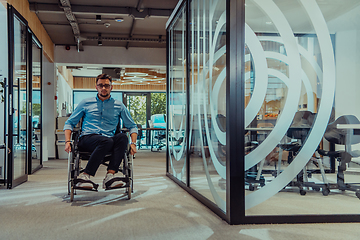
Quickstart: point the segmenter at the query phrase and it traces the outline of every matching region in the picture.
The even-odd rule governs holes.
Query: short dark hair
[[[99,75],[96,77],[96,83],[97,83],[99,79],[109,79],[110,82],[112,82],[112,80],[111,76],[110,76],[107,74],[104,73]]]

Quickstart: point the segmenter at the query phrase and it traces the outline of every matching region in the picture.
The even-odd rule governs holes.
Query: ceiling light
[[[110,27],[111,24],[109,22],[105,22],[104,25],[106,28]]]
[[[96,15],[96,21],[101,21],[101,15]]]
[[[102,46],[102,41],[98,41],[98,45],[101,46]]]
[[[125,72],[125,75],[128,76],[147,76],[148,74],[149,73],[135,72]]]
[[[115,21],[118,22],[123,22],[125,20],[122,18],[115,18]]]

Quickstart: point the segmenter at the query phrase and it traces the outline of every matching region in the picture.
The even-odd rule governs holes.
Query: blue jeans
[[[128,139],[126,134],[122,133],[119,133],[112,137],[108,137],[97,134],[92,134],[83,136],[80,138],[78,146],[80,151],[92,152],[92,153],[85,169],[84,168],[84,172],[94,177],[96,172],[103,160],[106,154],[111,153],[110,161],[107,170],[113,170],[117,173],[120,165],[124,156],[126,148],[128,144]]]

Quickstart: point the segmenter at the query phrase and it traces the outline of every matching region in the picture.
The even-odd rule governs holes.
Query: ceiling
[[[84,46],[112,46],[130,48],[134,47],[157,48],[166,48],[166,31],[165,26],[168,19],[179,0],[100,0],[29,0],[30,10],[35,12],[47,32],[55,45],[63,45],[76,46],[81,52]]]
[[[79,51],[84,51],[84,46],[112,47],[133,48],[166,48],[166,23],[177,4],[179,0],[88,0],[29,0],[30,11],[35,12],[53,42],[57,46],[63,46],[66,48],[75,48]],[[82,64],[65,64],[74,76],[90,76],[95,77],[103,72],[103,68],[112,68],[116,72],[121,68],[121,80],[123,80],[125,69],[141,67],[143,72],[152,71],[156,71],[163,82],[166,82],[163,78],[166,66],[158,66],[155,69],[150,66],[113,66],[97,64],[88,64],[85,62]],[[129,81],[136,85],[142,79],[137,81]]]

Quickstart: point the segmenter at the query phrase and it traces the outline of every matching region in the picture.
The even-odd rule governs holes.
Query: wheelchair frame
[[[81,160],[87,160],[91,153],[92,152],[81,152],[78,148],[78,142],[81,130],[77,129],[72,132],[72,136],[71,151],[68,155],[68,195],[70,195],[70,202],[74,201],[74,195],[76,195],[76,189],[81,190],[93,191],[97,192],[98,184],[94,184],[93,189],[88,189],[80,188],[76,187],[76,180],[79,175],[84,171],[81,166]],[[126,188],[125,195],[126,193],[130,201],[133,190],[133,157],[130,153],[130,145],[128,145],[121,165],[120,166],[118,171],[123,173],[125,177],[119,178],[126,184],[120,187],[107,190],[112,190],[120,188]],[[101,164],[108,166],[107,160],[112,154],[107,154]],[[128,131],[126,134],[128,135]]]

